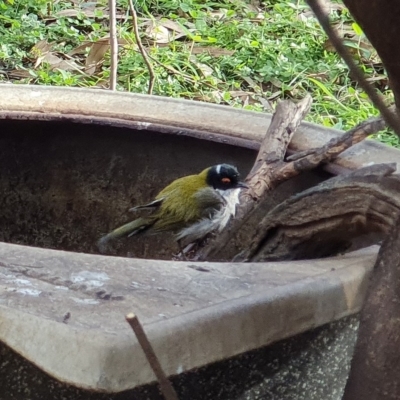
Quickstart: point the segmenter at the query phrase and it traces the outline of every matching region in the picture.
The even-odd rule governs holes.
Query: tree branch
[[[388,124],[400,138],[400,120],[397,114],[390,111],[386,106],[380,95],[376,91],[370,83],[366,79],[362,71],[355,63],[351,55],[342,42],[342,41],[329,22],[329,17],[320,4],[319,0],[307,0],[307,2],[314,13],[335,49],[345,62],[354,78],[363,90],[367,93],[373,104],[379,111]]]
[[[246,191],[242,191],[240,198],[240,203],[237,209],[235,219],[231,221],[219,237],[198,253],[197,258],[201,260],[209,259],[218,256],[219,252],[226,247],[227,243],[239,232],[248,215],[254,207],[256,203],[267,193],[275,187],[277,183],[274,178],[276,169],[282,164],[289,143],[295,131],[310,108],[312,101],[311,96],[307,95],[303,100],[296,104],[288,100],[283,101],[278,104],[267,132],[262,143],[254,166],[245,181],[250,188]]]
[[[143,45],[141,40],[138,28],[137,14],[133,2],[133,0],[129,0],[130,9],[132,18],[133,29],[138,47],[140,52],[147,67],[149,74],[149,79],[148,94],[150,95],[153,93],[155,78],[154,70],[146,50]]]
[[[281,175],[281,181],[286,180],[295,176],[302,172],[316,168],[319,164],[331,162],[336,158],[344,151],[365,139],[369,136],[382,130],[387,126],[385,120],[381,117],[375,117],[367,120],[340,136],[332,139],[325,145],[316,149],[312,149],[302,152],[294,154],[286,159],[291,162],[289,162],[283,165],[277,173],[277,176]]]
[[[116,0],[109,0],[109,20],[110,42],[110,51],[111,55],[110,60],[110,90],[116,90],[117,79],[118,57],[118,43],[116,21]]]

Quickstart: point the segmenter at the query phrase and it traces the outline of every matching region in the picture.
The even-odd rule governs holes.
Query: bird
[[[101,238],[97,244],[101,253],[105,252],[110,241],[123,237],[129,237],[141,234],[154,234],[164,232],[176,232],[176,239],[180,248],[183,241],[190,243],[203,238],[213,230],[222,230],[234,213],[238,202],[240,189],[247,188],[247,185],[239,180],[240,176],[236,167],[229,164],[218,164],[205,169],[198,174],[185,176],[175,180],[160,191],[152,202],[134,207],[128,211],[152,210],[151,214],[134,220],[115,229]]]

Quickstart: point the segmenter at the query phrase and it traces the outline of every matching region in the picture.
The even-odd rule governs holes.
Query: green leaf
[[[358,36],[362,36],[363,35],[363,31],[359,25],[355,22],[353,22],[351,26],[354,31]]]

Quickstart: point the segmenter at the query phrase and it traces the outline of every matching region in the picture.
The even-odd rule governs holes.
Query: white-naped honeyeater
[[[153,211],[150,215],[138,218],[114,230],[101,238],[98,243],[99,251],[104,252],[109,241],[118,238],[140,234],[154,234],[169,231],[177,233],[176,238],[180,246],[182,241],[189,243],[202,238],[212,231],[217,230],[222,230],[231,216],[235,214],[235,209],[238,199],[240,188],[247,188],[245,184],[239,181],[239,174],[237,168],[228,164],[219,164],[205,169],[197,175],[190,175],[177,179],[163,189],[152,202],[132,208],[129,211],[149,210]]]

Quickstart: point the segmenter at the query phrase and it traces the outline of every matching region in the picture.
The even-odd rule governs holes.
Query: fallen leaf
[[[34,68],[36,69],[42,62],[54,45],[54,43],[48,43],[47,40],[42,40],[40,41],[39,41],[31,48],[30,53],[34,58],[35,60]]]
[[[254,93],[246,91],[242,91],[238,90],[240,91],[229,91],[228,93],[233,97],[240,97],[254,94]]]
[[[73,9],[68,9],[62,10],[55,14],[55,17],[71,17],[69,18],[77,17],[83,15],[88,18],[108,18],[109,14],[108,10],[104,10],[103,8],[99,9],[85,9],[75,8]],[[124,13],[120,13],[116,12],[116,19],[119,20],[127,18]],[[53,16],[48,19],[55,19]]]
[[[243,79],[249,86],[249,87],[253,89],[255,93],[260,94],[262,94],[263,91],[259,83],[255,82],[254,80],[249,77],[243,77]]]
[[[161,18],[160,20],[160,24],[166,28],[171,30],[177,33],[178,34],[184,34],[185,36],[185,31],[180,24],[179,24],[174,21],[170,20],[166,18]]]
[[[84,54],[88,48],[92,46],[94,42],[84,42],[84,43],[80,45],[68,52],[68,55],[71,56],[78,54]]]
[[[169,43],[170,41],[170,33],[168,29],[160,24],[154,21],[151,21],[145,32],[147,36],[155,42],[158,43]]]
[[[146,31],[146,35],[154,42],[158,44],[164,44],[169,43],[180,38],[187,36],[187,32],[181,26],[173,21],[163,18],[159,20],[149,20],[144,24],[147,25]]]
[[[50,67],[51,70],[66,70],[64,71],[73,70],[80,70],[81,68],[72,60],[66,60],[60,57],[54,53],[52,52],[48,52],[44,57],[42,61],[43,63],[47,63]]]
[[[209,46],[194,46],[192,50],[192,54],[203,54],[205,53],[210,55],[211,56],[215,57],[226,56],[230,56],[234,54],[236,50],[229,50],[217,47]]]
[[[70,57],[71,56],[78,54],[84,54],[88,48],[90,48],[95,44],[103,43],[105,44],[109,43],[109,36],[107,36],[95,42],[91,41],[84,42],[84,43],[78,46],[67,53]],[[120,38],[118,38],[118,44],[121,45],[126,45],[131,43],[128,40]]]
[[[110,37],[104,37],[95,42],[92,43],[90,50],[85,62],[85,66],[86,66],[85,70],[86,74],[90,75],[94,74],[99,63],[103,61],[105,53],[107,52],[110,46],[109,41],[110,43]]]
[[[8,77],[14,79],[18,79],[29,78],[29,77],[33,78],[32,74],[27,70],[19,69],[15,69],[7,72]]]
[[[191,55],[189,59],[189,61],[197,67],[205,78],[212,75],[214,71],[212,68],[207,65],[203,63],[201,63],[197,60],[196,56],[192,55]]]

